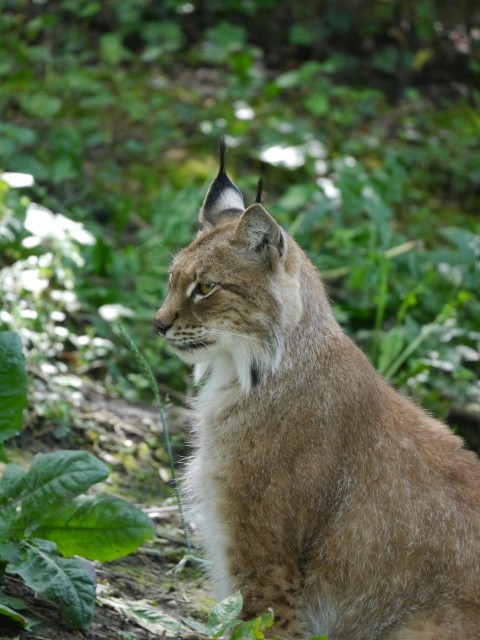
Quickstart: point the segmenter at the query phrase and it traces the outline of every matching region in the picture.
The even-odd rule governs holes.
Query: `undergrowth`
[[[22,430],[22,413],[27,403],[27,377],[21,342],[16,332],[0,332],[0,452],[2,461],[5,465],[0,480],[0,580],[7,573],[19,576],[32,591],[57,604],[63,621],[70,629],[88,629],[93,617],[96,583],[94,566],[85,560],[108,561],[129,554],[154,534],[153,524],[142,511],[125,501],[110,495],[99,493],[83,495],[91,486],[107,479],[109,471],[105,464],[87,452],[61,450],[34,456],[28,470],[9,462],[4,443]],[[38,622],[28,611],[28,607],[23,600],[9,596],[0,590],[0,617],[7,617],[29,631]]]

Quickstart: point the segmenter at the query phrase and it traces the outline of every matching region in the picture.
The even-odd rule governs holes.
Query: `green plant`
[[[225,633],[229,632],[231,640],[262,640],[264,637],[263,631],[271,627],[273,623],[273,613],[270,611],[251,621],[244,622],[238,619],[243,606],[243,600],[239,591],[216,605],[209,615],[207,624],[202,624],[190,619],[183,619],[184,623],[198,633],[210,639],[215,640],[222,637]]]
[[[229,633],[231,640],[263,640],[264,636],[264,632],[272,626],[274,621],[274,614],[271,610],[252,620],[244,621],[238,619],[243,606],[243,599],[240,592],[237,592],[233,595],[228,597],[216,605],[210,613],[206,625],[191,619],[182,619],[185,624],[196,632],[209,639],[216,640],[224,636],[224,634]],[[327,640],[327,636],[315,636],[309,640]]]
[[[91,486],[106,479],[109,473],[108,468],[88,452],[63,450],[34,456],[30,467],[26,470],[12,463],[6,465],[0,480],[0,565],[2,577],[5,573],[19,575],[28,587],[45,597],[57,603],[65,623],[72,629],[87,629],[92,619],[95,599],[95,574],[92,566],[74,556],[81,556],[89,560],[108,561],[130,553],[153,534],[153,526],[150,520],[141,510],[118,498],[103,494],[83,495]],[[1,332],[0,338],[0,442],[9,438],[21,431],[21,413],[26,404],[26,374],[20,339],[14,332]],[[26,626],[29,620],[17,610],[13,599],[0,592],[0,613]],[[3,448],[2,459],[7,459]]]

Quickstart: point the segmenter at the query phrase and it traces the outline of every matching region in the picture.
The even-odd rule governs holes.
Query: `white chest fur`
[[[189,462],[184,478],[183,486],[188,500],[188,506],[189,518],[195,525],[198,531],[209,573],[215,586],[215,594],[218,599],[223,599],[233,592],[229,579],[227,557],[227,535],[226,528],[219,515],[219,488],[216,476],[217,464],[221,463],[214,450],[210,450],[201,444],[195,455]]]

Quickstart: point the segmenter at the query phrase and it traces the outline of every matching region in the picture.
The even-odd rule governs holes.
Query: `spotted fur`
[[[239,191],[225,174],[223,150],[221,171],[201,210],[202,232],[173,260],[169,295],[156,315],[156,325],[176,353],[195,368],[195,377],[201,387],[196,399],[195,452],[185,474],[184,489],[190,501],[219,599],[240,588],[244,598],[244,616],[256,616],[272,606],[276,620],[272,633],[294,640],[307,638],[312,634],[327,634],[330,640],[478,640],[480,636],[480,463],[474,455],[464,450],[461,440],[386,383],[336,323],[318,273],[292,238],[283,231],[259,202],[245,209],[240,204]]]

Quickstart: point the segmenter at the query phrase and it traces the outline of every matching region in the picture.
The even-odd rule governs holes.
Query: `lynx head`
[[[280,227],[260,203],[260,189],[255,203],[245,209],[243,195],[225,172],[225,144],[223,140],[220,146],[220,168],[217,176],[210,185],[199,215],[202,228],[191,244],[176,255],[170,268],[169,289],[167,298],[155,315],[154,325],[163,334],[176,354],[187,363],[196,365],[196,378],[211,374],[222,377],[224,383],[238,382],[243,391],[248,392],[280,365],[287,336],[293,331],[300,318],[302,310],[299,287],[299,251],[294,242]]]

